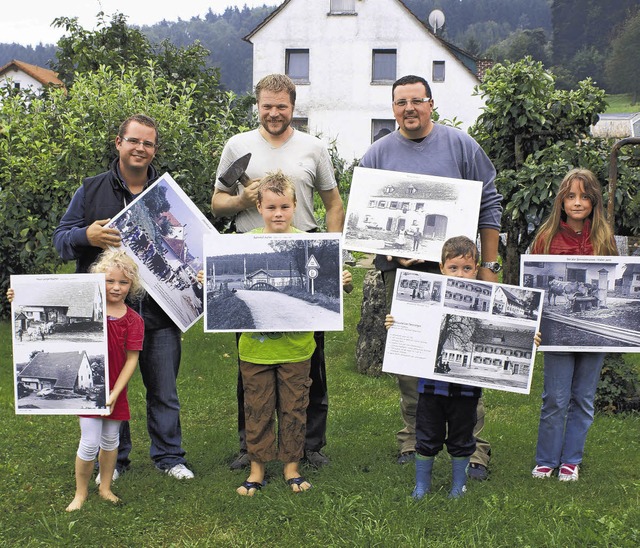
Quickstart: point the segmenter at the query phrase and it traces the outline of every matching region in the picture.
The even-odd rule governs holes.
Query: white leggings
[[[95,459],[100,448],[106,451],[111,451],[117,449],[119,445],[119,430],[121,421],[105,419],[98,417],[93,418],[81,417],[79,419],[81,434],[77,455],[82,460],[87,461],[91,461]]]

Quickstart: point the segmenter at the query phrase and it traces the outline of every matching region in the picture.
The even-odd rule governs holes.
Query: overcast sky
[[[118,12],[128,16],[128,23],[138,25],[150,25],[165,20],[169,21],[188,20],[195,16],[204,16],[210,8],[215,13],[223,13],[227,6],[252,7],[265,5],[274,6],[281,4],[283,0],[191,0],[163,1],[150,3],[138,0],[28,0],[24,3],[14,0],[3,1],[0,19],[0,43],[18,43],[24,45],[51,44],[56,43],[63,33],[62,29],[51,28],[51,22],[57,17],[78,17],[80,23],[84,28],[91,29],[95,28],[96,16],[101,10],[109,15]]]

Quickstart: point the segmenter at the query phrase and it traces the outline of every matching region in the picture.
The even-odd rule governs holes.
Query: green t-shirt
[[[242,334],[239,339],[238,350],[240,359],[247,362],[261,364],[273,364],[298,362],[310,359],[315,349],[316,345],[313,332],[251,332]],[[263,233],[263,228],[251,230],[251,233]],[[302,232],[293,227],[292,232]]]

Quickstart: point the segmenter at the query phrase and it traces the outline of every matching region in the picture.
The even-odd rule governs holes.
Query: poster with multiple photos
[[[541,290],[402,269],[398,268],[391,310],[395,324],[388,330],[382,371],[387,372],[526,394],[530,391],[535,355],[534,337],[539,327],[543,294]]]
[[[608,256],[523,255],[521,259],[520,280],[522,286],[543,290],[545,294],[541,325],[542,339],[541,350],[599,352],[640,352],[640,256]]]
[[[122,239],[122,246],[138,264],[145,289],[182,331],[186,331],[200,318],[204,310],[204,293],[202,285],[197,282],[197,272],[203,269],[202,241],[204,236],[218,233],[215,229],[169,174],[165,173],[116,216],[107,226],[119,229]]]
[[[13,275],[9,280],[15,296],[11,309],[15,406],[16,414],[56,415],[61,414],[105,415],[108,411],[105,405],[109,395],[107,346],[105,280],[104,274],[66,274],[62,275]]]
[[[204,238],[205,266],[205,332],[243,331],[250,332],[337,331],[343,330],[342,285],[342,253],[340,236],[332,233],[302,233],[270,234],[247,233]]]
[[[392,256],[423,259],[439,262],[442,246],[449,237],[464,235],[475,241],[476,237],[482,190],[482,182],[384,170],[356,167],[353,174],[346,216],[343,245],[346,249]]]

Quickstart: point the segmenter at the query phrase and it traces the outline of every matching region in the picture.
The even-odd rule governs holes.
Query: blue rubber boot
[[[449,493],[449,498],[459,498],[466,492],[467,471],[471,457],[464,457],[462,458],[452,458],[452,487]]]
[[[435,457],[427,457],[417,454],[416,453],[415,462],[415,471],[416,469],[415,478],[416,484],[411,496],[415,499],[418,500],[422,499],[425,495],[430,492],[432,471],[434,460]]]

